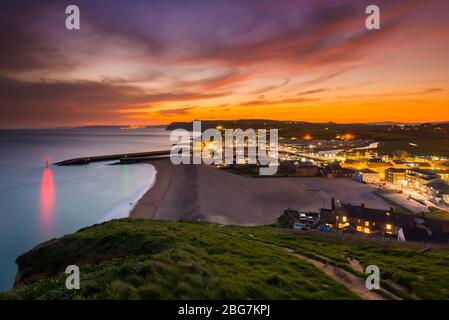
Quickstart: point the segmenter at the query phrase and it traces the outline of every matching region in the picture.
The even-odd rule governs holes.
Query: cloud
[[[297,96],[311,95],[314,94],[324,92],[330,90],[329,88],[320,88],[318,89],[314,89],[298,93]]]
[[[229,87],[240,83],[248,79],[253,73],[247,72],[243,72],[233,69],[225,72],[221,74],[193,81],[184,81],[176,83],[176,87],[183,87],[187,86],[192,87],[199,87],[203,89],[209,90],[220,89],[224,87]]]
[[[442,92],[445,90],[441,88],[432,88],[427,90],[426,89],[426,93],[435,93]]]
[[[396,48],[411,41],[415,34],[424,35],[427,42],[433,39],[427,32],[438,22],[437,29],[443,35],[447,35],[447,18],[443,9],[447,2],[437,0],[430,3],[420,0],[401,1],[397,0],[377,0],[382,16],[382,29],[378,32],[366,31],[364,25],[366,5],[371,4],[368,0],[331,1],[255,0],[201,1],[196,0],[150,1],[135,0],[106,2],[97,0],[77,0],[81,10],[81,30],[74,32],[67,31],[64,26],[66,2],[54,0],[19,0],[0,2],[0,38],[2,42],[0,53],[0,126],[19,124],[33,125],[101,121],[121,121],[126,114],[117,111],[158,109],[164,102],[175,102],[186,106],[204,100],[213,105],[223,103],[230,104],[235,108],[247,106],[291,104],[317,101],[306,96],[322,93],[335,84],[325,84],[344,74],[346,80],[343,95],[355,87],[353,83],[360,83],[364,67],[373,71],[373,61],[390,58],[391,52],[404,55]],[[296,96],[291,98],[265,99],[264,94],[282,88],[283,93]],[[188,115],[191,110],[186,107],[154,113],[161,116],[170,114]],[[248,101],[247,92],[263,95],[263,99]],[[444,88],[430,88],[426,94],[442,92]],[[422,64],[432,63],[423,58],[431,56],[432,52],[423,55]],[[386,97],[397,92],[382,92]],[[413,56],[414,52],[404,50],[408,56]],[[399,69],[391,72],[401,74]]]
[[[288,78],[281,83],[282,84],[276,85],[268,86],[261,89],[255,91],[254,93],[257,94],[264,94],[274,90],[279,89],[286,86],[290,83],[290,79]]]
[[[287,99],[273,100],[263,100],[265,99],[248,101],[240,103],[240,106],[246,106],[244,107],[253,106],[265,106],[282,105],[299,104],[308,102],[312,102],[319,101],[318,97],[313,99],[311,98],[285,98]]]
[[[188,113],[193,109],[196,107],[185,107],[183,108],[170,109],[162,110],[158,110],[157,113],[164,116],[183,115],[187,114]]]
[[[118,111],[128,108],[141,109],[147,109],[153,104],[165,102],[195,101],[205,99],[209,99],[223,96],[226,93],[207,93],[203,94],[192,92],[149,92],[137,86],[129,85],[120,85],[101,82],[84,81],[70,82],[51,82],[47,81],[35,82],[27,82],[6,78],[0,78],[0,126],[8,126],[12,123],[40,124],[60,122],[75,123],[86,121],[117,121]]]

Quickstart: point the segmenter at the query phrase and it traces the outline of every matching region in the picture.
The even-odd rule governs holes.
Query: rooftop
[[[395,219],[397,214],[391,210],[387,210],[368,208],[364,207],[364,205],[358,206],[353,205],[349,204],[342,204],[342,208],[345,214],[352,218],[371,221],[381,223],[394,223],[396,219]]]
[[[365,169],[359,170],[360,173],[369,173],[376,174],[377,172],[367,168]]]
[[[446,182],[442,180],[437,180],[427,184],[427,186],[444,194],[449,194],[449,184]]]
[[[387,172],[398,173],[405,173],[406,171],[405,169],[391,168],[390,168],[386,170]]]

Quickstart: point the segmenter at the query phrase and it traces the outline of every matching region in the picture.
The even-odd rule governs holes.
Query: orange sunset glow
[[[449,6],[447,1],[377,1],[381,11],[381,30],[368,30],[365,26],[367,1],[280,1],[225,1],[208,4],[181,0],[176,7],[160,2],[149,2],[141,6],[128,6],[120,2],[112,4],[112,10],[104,11],[101,4],[81,1],[82,27],[76,31],[66,30],[63,26],[65,15],[62,4],[35,8],[41,18],[25,25],[17,22],[35,15],[32,4],[27,12],[16,12],[7,6],[3,11],[14,32],[2,35],[5,45],[0,58],[0,127],[43,127],[93,125],[154,125],[180,121],[226,119],[263,119],[345,123],[394,121],[405,122],[449,121],[449,66],[447,60],[449,49]]]

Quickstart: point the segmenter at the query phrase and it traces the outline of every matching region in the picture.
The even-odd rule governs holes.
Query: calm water
[[[79,129],[30,130],[0,131],[0,290],[9,289],[13,283],[16,272],[15,258],[39,243],[105,220],[127,216],[132,206],[154,182],[155,170],[151,165],[145,164],[111,166],[106,163],[97,163],[84,166],[54,167],[46,168],[44,159],[48,157],[51,163],[75,157],[130,152],[138,152],[165,149],[169,148],[169,131],[157,128],[130,130],[123,130],[112,128],[83,128]]]

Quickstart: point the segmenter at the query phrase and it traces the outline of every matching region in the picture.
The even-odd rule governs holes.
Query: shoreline
[[[138,200],[130,211],[128,217],[133,218],[137,218],[156,219],[156,213],[160,203],[164,199],[164,194],[167,190],[170,185],[172,177],[172,171],[167,169],[167,164],[162,160],[153,160],[155,161],[147,162],[155,168],[155,173],[154,180],[152,184],[142,195]]]
[[[150,163],[142,163],[138,165],[149,165],[150,173],[150,179],[148,184],[143,188],[141,190],[138,194],[128,201],[124,202],[110,211],[103,217],[99,219],[98,223],[100,223],[116,219],[130,218],[132,212],[140,200],[148,191],[152,189],[156,182],[157,171],[155,167]]]
[[[156,168],[156,180],[154,184],[140,199],[130,213],[129,218],[135,218],[169,220],[204,221],[221,224],[231,224],[247,226],[265,225],[274,223],[287,207],[299,209],[305,211],[316,211],[323,207],[330,207],[331,198],[339,199],[343,201],[359,205],[363,202],[368,207],[387,209],[391,208],[384,200],[373,194],[374,188],[348,179],[306,178],[287,177],[282,179],[269,177],[262,179],[257,179],[238,175],[206,165],[173,165],[168,158],[148,162]]]

